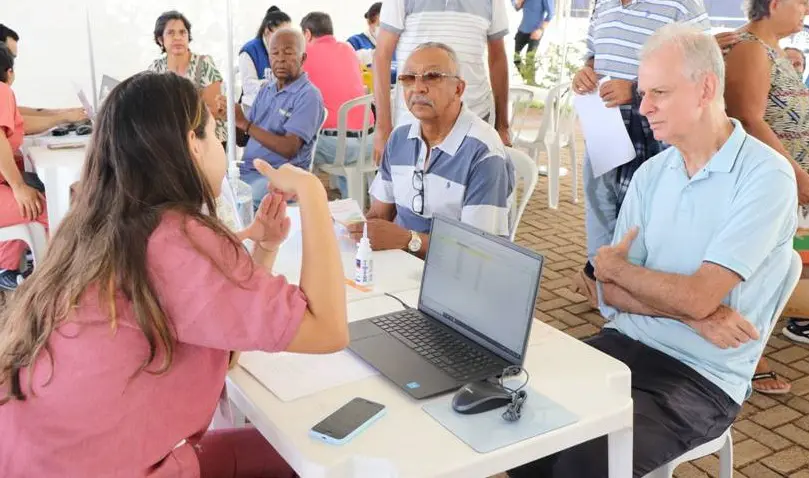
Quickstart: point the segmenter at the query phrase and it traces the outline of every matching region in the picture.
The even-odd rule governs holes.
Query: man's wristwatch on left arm
[[[408,242],[407,249],[412,253],[418,253],[422,248],[422,240],[420,234],[414,231],[410,231],[411,237],[410,241]]]

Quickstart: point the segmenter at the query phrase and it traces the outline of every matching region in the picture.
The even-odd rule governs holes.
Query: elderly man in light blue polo
[[[640,99],[637,94],[638,56],[641,48],[655,31],[668,24],[676,22],[689,23],[707,32],[712,28],[702,0],[598,0],[591,15],[586,44],[586,62],[573,78],[572,87],[576,94],[587,94],[597,90],[607,107],[619,107],[626,128],[635,150],[635,157],[627,163],[596,177],[587,153],[584,158],[583,177],[585,198],[585,225],[588,262],[573,278],[574,290],[587,297],[592,306],[596,308],[595,285],[591,262],[599,247],[609,244],[613,234],[616,220],[628,186],[633,174],[641,164],[664,149],[665,145],[655,139],[647,121],[638,111]],[[599,79],[607,77],[611,78],[599,86]]]
[[[641,54],[639,88],[644,98],[639,111],[647,117],[656,138],[673,146],[643,164],[634,175],[621,210],[612,244],[599,249],[594,261],[600,307],[608,322],[602,332],[586,342],[627,364],[632,372],[632,396],[634,403],[634,477],[641,477],[676,457],[725,433],[751,392],[750,381],[773,321],[793,255],[792,240],[796,227],[797,196],[794,172],[785,158],[745,132],[740,122],[726,117],[723,98],[725,65],[715,39],[691,27],[675,24],[662,28],[649,39]],[[510,477],[607,477],[607,446],[604,438],[567,450],[552,458],[510,471]]]
[[[370,189],[374,201],[366,217],[371,245],[375,250],[404,249],[423,257],[426,253],[433,214],[440,213],[450,216],[490,233],[502,236],[509,236],[509,210],[515,180],[513,167],[498,134],[493,127],[465,108],[461,100],[466,84],[459,75],[457,56],[450,46],[439,43],[425,43],[415,49],[400,72],[399,82],[404,89],[405,99],[417,122],[398,127],[391,135],[386,145],[379,171]],[[349,228],[356,240],[362,235],[362,224]]]
[[[304,36],[299,32],[289,28],[281,28],[274,33],[270,45],[271,67],[276,81],[261,88],[246,118],[240,107],[236,105],[236,126],[250,136],[244,152],[241,169],[241,178],[250,185],[253,191],[254,206],[256,209],[267,192],[268,180],[253,167],[253,159],[260,158],[277,168],[285,164],[290,164],[305,169],[310,167],[313,145],[324,118],[324,103],[320,92],[310,81],[301,67],[306,58]]]

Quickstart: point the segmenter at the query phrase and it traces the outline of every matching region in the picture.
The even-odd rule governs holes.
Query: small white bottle
[[[235,163],[230,163],[228,170],[229,182],[233,192],[238,214],[242,227],[246,228],[253,222],[254,214],[254,207],[252,193],[252,189],[250,185],[240,179],[240,175],[239,166]]]
[[[373,285],[373,261],[371,245],[367,233],[367,223],[365,223],[363,231],[363,236],[358,245],[355,263],[355,283],[360,286],[369,287]]]

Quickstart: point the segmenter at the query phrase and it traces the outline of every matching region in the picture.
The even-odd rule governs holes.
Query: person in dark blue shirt
[[[269,45],[273,32],[283,27],[291,25],[291,18],[277,7],[272,5],[267,11],[254,38],[246,43],[239,52],[239,69],[242,81],[242,96],[240,101],[247,112],[248,111],[262,87],[274,81],[271,71],[269,55]]]
[[[368,25],[368,30],[362,33],[356,34],[346,40],[356,51],[358,59],[361,65],[370,69],[372,65],[373,61],[374,52],[376,48],[376,40],[380,22],[380,14],[382,6],[382,2],[375,2],[364,15]],[[395,84],[397,75],[395,67],[391,67],[391,84]],[[395,65],[395,54],[391,65]]]
[[[521,64],[521,57],[523,49],[527,46],[527,55],[532,56],[537,49],[544,30],[552,18],[554,13],[554,2],[550,0],[512,0],[515,10],[523,10],[523,16],[517,32],[515,36],[515,48],[514,63],[518,68]]]

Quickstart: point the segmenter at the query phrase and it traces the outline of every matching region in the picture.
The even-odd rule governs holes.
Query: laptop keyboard
[[[424,358],[455,379],[461,381],[497,375],[502,372],[505,365],[494,357],[465,342],[442,326],[424,317],[415,308],[372,319],[373,323],[406,345]]]

